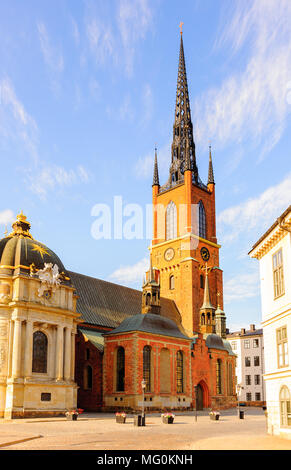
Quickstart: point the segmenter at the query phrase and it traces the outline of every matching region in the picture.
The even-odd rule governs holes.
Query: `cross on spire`
[[[180,33],[182,36],[183,33],[182,28],[184,23],[182,22],[181,21],[179,26],[180,28]]]

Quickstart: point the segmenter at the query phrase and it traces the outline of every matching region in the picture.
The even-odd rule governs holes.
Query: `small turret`
[[[146,274],[142,288],[143,288],[142,301],[142,314],[152,313],[153,314],[160,314],[160,308],[161,310],[160,301],[160,286],[159,271],[152,267],[152,260],[150,254],[150,269]]]
[[[215,326],[216,334],[220,336],[221,338],[226,339],[226,317],[225,313],[220,307],[219,301],[220,293],[217,294],[218,298],[218,301],[217,308],[215,312]]]

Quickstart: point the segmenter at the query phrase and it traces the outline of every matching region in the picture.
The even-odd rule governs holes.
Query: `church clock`
[[[206,247],[202,247],[200,251],[202,259],[205,261],[208,261],[210,257],[210,255],[209,251]]]
[[[166,261],[169,261],[173,259],[175,253],[174,249],[170,247],[170,248],[167,249],[164,254],[164,257]]]

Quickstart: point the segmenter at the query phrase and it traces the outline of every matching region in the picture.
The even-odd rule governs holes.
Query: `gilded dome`
[[[69,277],[61,261],[57,255],[45,245],[34,239],[30,233],[30,224],[27,220],[26,216],[21,212],[17,217],[16,221],[12,225],[13,231],[0,240],[0,275],[10,275],[24,274],[29,275],[35,273],[38,269],[43,269],[45,263],[50,263],[58,265],[59,273],[63,273],[62,277],[62,281],[66,283],[70,281]]]

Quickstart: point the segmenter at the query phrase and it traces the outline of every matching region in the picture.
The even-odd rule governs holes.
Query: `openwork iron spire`
[[[195,146],[193,136],[193,127],[191,117],[189,96],[186,71],[184,52],[182,33],[181,34],[180,51],[179,60],[177,86],[176,98],[175,115],[173,130],[172,157],[170,172],[170,183],[173,184],[184,180],[184,173],[187,163],[187,169],[191,169],[193,173],[193,183],[198,183],[199,181],[198,171],[196,163]],[[189,154],[186,159],[186,149],[187,145]],[[189,157],[190,163],[186,161]]]

